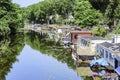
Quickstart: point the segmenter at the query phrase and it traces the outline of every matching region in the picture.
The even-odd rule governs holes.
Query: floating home
[[[108,63],[114,67],[115,63],[114,62],[114,56],[113,56],[115,53],[114,49],[113,51],[114,45],[113,43],[103,42],[105,43],[97,44],[96,49],[96,54],[105,59]]]
[[[119,56],[120,52],[120,34],[114,35],[116,34],[112,34],[110,37],[111,41],[111,44],[110,42],[106,42],[99,44],[97,44],[96,49],[97,56],[98,54],[101,58],[102,57],[107,60],[109,64],[113,66],[115,68],[119,67],[117,66],[120,65],[119,61],[120,63],[120,59],[118,58],[120,55]]]
[[[111,40],[106,40],[106,39],[94,36],[81,36],[83,37],[79,36],[78,39],[79,52],[83,50],[83,52],[77,54],[82,55],[93,55],[94,57],[95,53],[95,49],[96,45],[104,42],[111,42]],[[82,53],[84,54],[81,54]]]
[[[96,51],[97,55],[98,55],[106,60],[114,69],[118,75],[119,76],[119,80],[120,80],[120,43],[112,44],[114,43],[103,42],[105,43],[97,44],[96,49]]]

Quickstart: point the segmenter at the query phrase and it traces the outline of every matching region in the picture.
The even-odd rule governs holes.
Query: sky
[[[44,1],[42,0],[12,0],[13,3],[17,3],[18,4],[22,7],[26,7],[35,3],[37,3],[41,1]]]

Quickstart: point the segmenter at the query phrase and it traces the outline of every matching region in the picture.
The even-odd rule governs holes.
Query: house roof
[[[106,39],[94,36],[82,36],[84,37],[79,37],[86,40],[106,40]]]
[[[107,42],[103,42],[105,43],[101,43],[101,45],[107,48],[108,48],[114,52],[120,52],[120,42],[119,44],[115,44]]]
[[[107,48],[109,48],[115,45],[113,44],[108,42],[104,42],[99,45],[101,45]]]
[[[92,35],[92,32],[90,31],[81,31],[75,30],[77,31],[71,31],[71,33],[91,33]]]
[[[111,49],[115,52],[120,52],[120,46],[115,45],[109,48]]]

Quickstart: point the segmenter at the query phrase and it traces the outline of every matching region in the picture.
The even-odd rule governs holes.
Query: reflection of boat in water
[[[97,80],[96,77],[99,78],[105,79],[106,80],[110,80],[111,73],[108,72],[104,70],[99,71],[101,72],[92,72],[92,76],[94,80]]]
[[[110,71],[112,70],[102,70],[98,72],[93,72],[92,70],[92,76],[94,80],[98,80],[99,77],[100,79],[101,80],[118,80],[118,75],[113,71],[115,70]]]
[[[74,54],[72,54],[72,59],[76,61],[77,61],[77,56]]]

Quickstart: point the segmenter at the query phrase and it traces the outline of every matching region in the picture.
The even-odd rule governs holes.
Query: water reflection
[[[73,65],[74,63],[75,62],[71,59],[70,52],[62,48],[64,47],[59,45],[61,44],[58,42],[56,44],[54,40],[50,40],[48,36],[46,35],[41,35],[37,33],[30,33],[32,34],[27,34],[27,36],[25,38],[26,43],[32,47],[34,49],[39,51],[43,54],[50,55],[48,56],[53,56],[55,58],[59,61],[63,63],[67,63],[67,64],[70,68],[74,69],[77,68]]]
[[[49,56],[45,55],[38,51],[33,49],[28,45],[25,45],[22,51],[20,56],[18,56],[18,58],[19,62],[16,62],[13,66],[13,68],[6,78],[8,80],[80,80],[82,79],[78,76],[77,76],[76,72],[72,69],[69,69],[66,63],[64,63],[64,64],[58,61],[51,56]]]
[[[0,42],[0,80],[7,80],[5,79],[5,75],[7,75],[7,74],[10,70],[11,66],[12,68],[12,62],[13,64],[16,60],[17,62],[16,56],[19,55],[19,54],[22,49],[24,45],[22,44],[23,40],[23,38],[22,40],[23,35],[20,35],[19,37],[16,35],[14,35],[14,39],[11,35],[12,38],[10,38],[2,39]]]
[[[53,41],[48,38],[47,36],[43,36],[37,33],[32,33],[32,35],[30,34],[32,36],[26,36],[26,43],[30,45],[33,49],[40,51],[42,54],[47,54],[45,55],[51,56],[55,58],[60,62],[65,63],[67,63],[67,66],[72,69],[75,70],[77,70],[76,73],[84,78],[84,80],[92,80],[91,74],[89,66],[89,63],[82,63],[81,62],[80,67],[76,67],[76,65],[74,65],[74,61],[72,60],[70,55],[70,51],[68,51],[62,48],[63,47],[59,45],[59,42],[57,43],[54,42],[54,39]],[[30,39],[32,40],[29,40]]]
[[[75,67],[73,64],[74,61],[72,60],[70,56],[67,52],[67,50],[65,50],[59,45],[59,41],[58,43],[56,43],[52,40],[50,40],[45,34],[44,36],[36,33],[28,33],[24,35],[25,34],[20,33],[20,34],[9,37],[11,38],[4,39],[0,41],[0,50],[0,80],[83,80],[77,74],[75,71]]]

